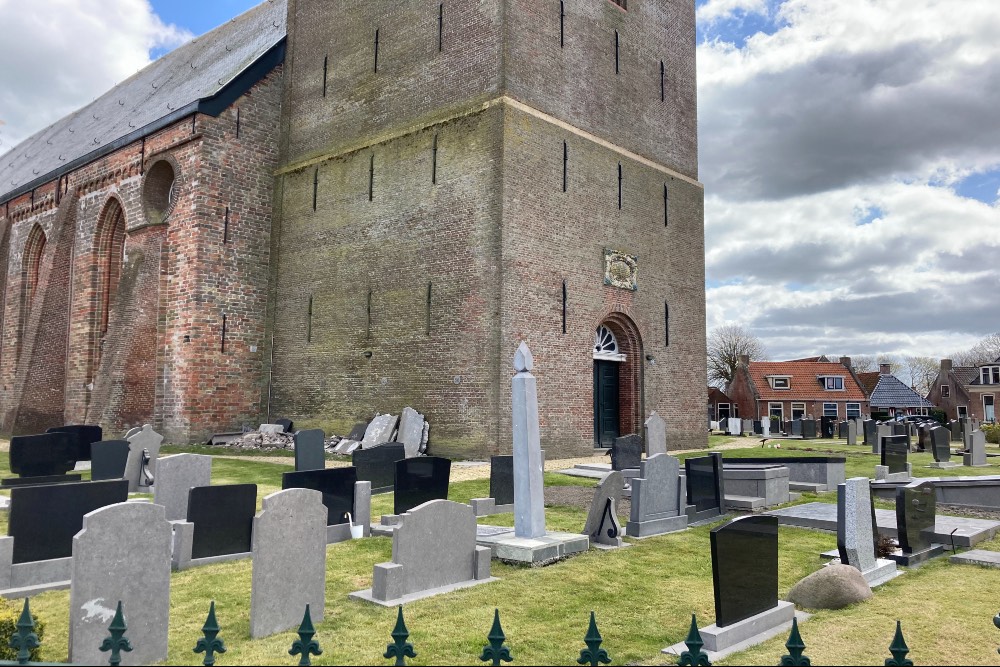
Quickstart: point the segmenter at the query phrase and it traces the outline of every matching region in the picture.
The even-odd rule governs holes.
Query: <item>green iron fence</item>
[[[31,652],[41,646],[35,630],[35,622],[30,613],[29,601],[25,598],[23,609],[8,646],[18,652],[16,661],[0,661],[2,665],[25,665],[58,664],[30,662]],[[216,664],[216,657],[226,652],[225,642],[220,638],[221,629],[216,618],[215,604],[212,600],[207,618],[193,651],[205,655],[202,664],[209,667]],[[122,653],[134,650],[127,636],[127,628],[122,604],[119,600],[114,618],[108,628],[109,634],[102,642],[99,650],[109,653],[108,665],[120,666]],[[496,666],[515,661],[501,624],[498,608],[478,661]],[[323,655],[311,618],[310,609],[307,604],[298,635],[288,652],[291,657],[299,656],[298,666],[310,666],[312,657]],[[395,625],[390,634],[392,641],[382,656],[397,666],[406,666],[406,660],[418,657],[414,645],[408,641],[410,634],[400,605]],[[595,613],[591,611],[588,629],[583,640],[585,645],[575,663],[594,667],[609,664],[612,659],[607,649],[602,648],[603,640],[597,625]],[[711,666],[709,656],[702,650],[704,645],[698,626],[696,616],[692,615],[690,630],[684,643],[688,650],[681,653],[676,664],[682,666]],[[795,619],[785,646],[788,652],[779,659],[778,666],[807,666],[811,664]],[[894,636],[888,650],[892,656],[884,661],[885,667],[909,667],[915,663],[906,657],[910,650],[904,639],[900,621],[897,621]],[[1000,630],[1000,612],[993,619],[994,625]]]

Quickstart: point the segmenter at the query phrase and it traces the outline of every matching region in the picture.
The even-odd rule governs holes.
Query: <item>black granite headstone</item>
[[[837,417],[827,416],[823,416],[820,421],[821,425],[821,436],[826,439],[831,439],[835,438],[837,434],[836,429],[837,421]]]
[[[877,437],[877,422],[874,420],[864,420],[863,425],[864,445],[869,446],[875,444]]]
[[[815,439],[817,436],[817,424],[815,420],[811,419],[805,419],[801,421],[802,435],[803,439]]]
[[[490,486],[490,497],[495,500],[496,505],[508,505],[514,503],[513,456],[491,456]]]
[[[615,439],[610,450],[612,465],[612,469],[618,471],[629,469],[639,469],[642,458],[643,445],[641,436],[634,434],[620,437]]]
[[[395,462],[405,458],[405,446],[401,444],[392,444],[366,449],[360,449],[353,452],[352,457],[352,464],[357,470],[358,481],[370,481],[373,494],[385,493],[393,490],[395,478]]]
[[[325,447],[325,433],[321,428],[296,432],[294,436],[295,471],[320,470],[326,468]]]
[[[187,516],[187,521],[194,524],[192,554],[193,559],[250,552],[252,548],[252,521],[256,511],[257,484],[240,484],[197,487],[190,489]]]
[[[292,420],[285,418],[278,418],[273,423],[277,425],[282,425],[284,433],[293,433],[294,424]]]
[[[710,538],[717,627],[726,627],[776,607],[778,603],[778,517],[761,515],[742,518],[711,530]]]
[[[847,439],[849,432],[849,421],[843,421],[838,423],[838,438],[843,439]]]
[[[897,529],[900,548],[906,554],[910,554],[930,548],[935,534],[936,512],[936,493],[932,482],[925,482],[897,489],[896,504]]]
[[[82,475],[78,474],[61,474],[61,475],[26,477],[6,478],[0,481],[0,488],[10,489],[14,487],[59,484],[78,482],[82,481]]]
[[[394,514],[399,515],[431,500],[447,499],[451,463],[449,459],[438,457],[418,457],[400,460],[395,463]]]
[[[282,489],[301,488],[317,490],[323,494],[323,502],[328,510],[328,525],[348,524],[347,512],[355,517],[354,496],[357,473],[355,467],[342,467],[326,469],[284,473],[282,479]]]
[[[77,449],[76,460],[81,461],[91,460],[91,444],[103,440],[103,431],[100,426],[92,425],[67,425],[48,429],[47,433],[63,432],[71,435]]]
[[[75,437],[67,433],[58,432],[35,435],[17,436],[11,438],[9,456],[11,471],[23,477],[52,476],[66,473],[75,467],[78,450]]]
[[[11,504],[8,528],[8,535],[14,538],[12,563],[24,563],[72,556],[72,539],[83,528],[83,515],[109,505],[126,502],[128,495],[128,482],[124,480],[106,481],[19,487],[11,490]]]
[[[97,441],[91,444],[91,458],[92,462],[91,479],[95,481],[102,480],[120,479],[124,478],[129,449],[129,444],[127,440]]]
[[[367,422],[356,423],[347,437],[347,439],[360,442],[362,441],[366,432],[368,424]]]
[[[707,456],[685,459],[685,467],[688,504],[694,506],[696,513],[721,513],[723,494],[722,477],[723,471],[722,458],[721,454],[714,453]]]
[[[942,427],[936,427],[930,430],[930,436],[934,460],[940,463],[945,463],[950,462],[951,450],[950,451],[951,433],[949,429]]]
[[[907,457],[909,448],[907,435],[895,435],[893,436],[887,436],[883,438],[881,457],[881,465],[888,467],[889,474],[907,472]]]
[[[753,428],[754,434],[759,435],[763,435],[763,426],[761,420],[755,420],[753,423]]]

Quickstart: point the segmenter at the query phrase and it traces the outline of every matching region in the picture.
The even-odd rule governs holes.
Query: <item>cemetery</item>
[[[513,361],[513,452],[482,462],[453,461],[421,451],[414,426],[413,448],[395,439],[398,427],[377,416],[384,443],[356,446],[349,456],[333,452],[319,429],[291,431],[290,445],[251,454],[223,447],[166,445],[150,426],[129,431],[119,442],[90,427],[13,438],[0,467],[5,484],[0,545],[0,592],[28,635],[23,599],[44,629],[37,659],[102,665],[117,651],[122,664],[280,664],[289,647],[318,664],[379,664],[381,656],[422,664],[464,664],[505,654],[525,663],[687,664],[699,656],[713,664],[773,664],[783,656],[807,656],[817,664],[874,664],[905,652],[916,663],[993,664],[1000,636],[992,620],[1000,603],[1000,511],[993,493],[1000,480],[972,422],[953,429],[850,424],[836,434],[876,434],[880,447],[849,437],[773,438],[771,446],[742,435],[711,435],[707,451],[670,449],[669,423],[653,413],[639,435],[620,437],[606,455],[570,465],[543,456],[532,352],[522,343]],[[257,432],[285,433],[278,423]],[[962,464],[939,466],[955,456]]]

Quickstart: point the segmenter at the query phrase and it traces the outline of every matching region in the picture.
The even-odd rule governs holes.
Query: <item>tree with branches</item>
[[[956,366],[965,366],[970,367],[993,362],[1000,358],[1000,331],[987,336],[977,343],[970,349],[953,354],[952,358]]]
[[[741,356],[746,355],[752,360],[760,361],[768,359],[766,349],[758,337],[741,325],[730,324],[718,327],[710,332],[708,339],[708,376],[710,384],[724,390],[732,383]]]

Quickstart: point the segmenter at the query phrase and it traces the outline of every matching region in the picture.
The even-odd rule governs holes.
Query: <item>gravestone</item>
[[[372,589],[355,593],[350,596],[387,606],[392,606],[431,595],[490,581],[490,548],[476,546],[477,527],[476,518],[470,506],[445,500],[435,500],[419,506],[406,513],[393,535],[392,562],[374,565]]]
[[[405,459],[405,446],[401,444],[387,444],[373,449],[362,449],[354,451],[352,455],[352,465],[356,468],[358,480],[371,482],[373,494],[392,492],[395,481],[396,462]]]
[[[180,454],[165,457],[159,460],[156,482],[154,486],[154,504],[165,507],[165,515],[168,521],[182,521],[187,518],[190,490],[196,487],[211,486],[212,457],[203,455]]]
[[[397,436],[396,441],[403,444],[405,447],[406,458],[412,458],[420,455],[420,447],[423,434],[424,420],[424,416],[412,408],[406,407],[401,414],[399,424],[399,432]]]
[[[963,462],[965,466],[982,467],[988,466],[986,452],[985,432],[977,430],[966,434],[965,439],[965,453],[963,456]]]
[[[743,419],[742,422],[741,435],[751,435],[754,433],[753,420],[747,419]]]
[[[666,454],[667,450],[666,431],[666,423],[654,410],[644,423],[646,440],[645,438],[647,457],[657,454]]]
[[[295,470],[299,471],[323,469],[326,467],[325,450],[325,432],[320,429],[298,431],[294,435],[294,448]]]
[[[282,433],[294,433],[294,424],[292,420],[285,418],[278,418],[273,423],[282,427]]]
[[[399,416],[387,415],[377,415],[368,426],[362,441],[362,448],[373,448],[388,442],[392,442],[395,431],[399,420]]]
[[[872,454],[881,454],[884,439],[893,436],[893,430],[890,424],[878,424],[876,428],[876,436],[872,443]]]
[[[352,518],[357,518],[355,510],[355,484],[357,480],[357,470],[353,467],[342,467],[319,470],[288,472],[282,474],[282,486],[283,490],[298,489],[305,489],[317,491],[321,494],[321,500],[327,511],[324,525],[339,525],[348,523],[347,513],[351,514]]]
[[[906,435],[894,435],[883,439],[881,458],[882,465],[888,468],[888,474],[908,473],[907,460],[909,450],[908,439]]]
[[[101,508],[82,517],[82,529],[72,540],[72,568],[70,600],[69,658],[71,663],[95,665],[107,663],[108,655],[99,651],[120,600],[133,650],[121,653],[122,665],[146,665],[167,660],[170,601],[171,552],[172,528],[165,516],[163,507],[148,503],[120,503]]]
[[[728,423],[729,435],[737,436],[741,435],[742,421],[738,418],[729,418]]]
[[[295,488],[270,494],[263,499],[261,513],[253,518],[252,557],[253,561],[250,608],[250,633],[252,638],[260,638],[299,626],[307,604],[314,623],[324,618],[325,604],[327,534],[327,510],[323,505],[322,493],[309,489]]]
[[[98,441],[91,444],[91,480],[96,481],[118,479],[124,479],[129,449],[129,444],[127,440]]]
[[[350,433],[346,439],[359,442],[363,439],[368,426],[368,422],[362,422],[355,424]]]
[[[761,424],[762,427],[761,434],[764,437],[770,437],[772,430],[772,423],[777,424],[777,422],[773,422],[769,419],[764,419]]]
[[[82,461],[91,460],[91,443],[100,442],[103,438],[103,431],[100,426],[92,425],[68,425],[51,428],[46,431],[48,433],[60,432],[69,434],[76,447],[76,461]]]
[[[589,536],[592,544],[598,544],[610,547],[621,547],[623,543],[621,536],[622,532],[620,524],[616,514],[617,508],[621,501],[622,492],[624,487],[624,479],[621,472],[613,470],[605,475],[597,485],[583,533]]]
[[[791,435],[794,436],[803,436],[803,419],[794,419],[792,422]]]
[[[612,469],[617,471],[638,468],[642,457],[642,451],[643,447],[641,437],[635,434],[625,436],[616,438],[610,450],[610,454],[612,463]]]
[[[812,419],[806,419],[801,422],[802,426],[802,435],[803,439],[815,439],[817,436],[817,422]]]
[[[153,474],[155,481],[156,463],[163,436],[157,433],[147,424],[142,427],[141,431],[127,438],[130,444],[129,455],[127,460],[125,476],[129,483],[129,492],[135,492],[139,490],[142,473],[142,466],[143,452],[148,451],[150,461],[149,466],[149,472]]]
[[[754,420],[752,424],[753,426],[753,434],[758,435],[763,435],[763,422],[760,420]]]
[[[630,518],[626,526],[627,536],[641,538],[681,530],[687,526],[687,518],[681,505],[679,463],[677,459],[665,454],[656,454],[648,458],[640,464],[639,477],[632,481],[632,489]]]
[[[951,433],[949,429],[942,427],[935,427],[930,430],[930,437],[934,459],[939,464],[950,464],[951,451],[950,447],[951,439]]]
[[[876,558],[876,540],[878,536],[869,478],[859,477],[847,479],[845,483],[838,485],[837,542],[841,563],[857,568],[872,587],[895,576],[896,572],[896,563]]]
[[[512,380],[512,434],[513,440],[515,507],[515,537],[520,538],[540,538],[546,535],[544,499],[543,466],[540,441],[536,378],[530,373],[533,368],[533,358],[527,345],[522,341],[515,354],[514,367],[516,374]]]
[[[850,420],[852,421],[847,422],[847,434],[846,436],[848,445],[858,445],[858,425],[856,421]]]
[[[70,557],[73,549],[73,538],[82,528],[84,515],[100,508],[126,501],[128,484],[123,479],[109,481],[87,482],[41,486],[16,487],[11,490],[11,501],[8,526],[8,535],[14,538],[12,563],[16,564]]]
[[[873,420],[865,420],[863,423],[863,428],[862,430],[864,438],[864,445],[873,447],[877,446],[877,422]]]
[[[514,501],[514,463],[513,456],[491,456],[490,489],[490,497],[494,499],[496,505],[512,505]]]
[[[897,489],[896,502],[897,531],[899,546],[905,555],[927,550],[931,548],[935,531],[936,515],[936,493],[932,482],[913,483],[905,487]]]
[[[445,458],[435,457],[420,457],[413,459],[404,459],[396,462],[394,497],[394,514],[400,515],[418,506],[433,500],[447,500],[451,461]]]
[[[22,477],[36,477],[62,475],[74,469],[76,462],[77,448],[75,440],[70,434],[58,432],[37,435],[15,436],[10,439],[9,454],[9,464],[12,472]]]
[[[843,421],[838,423],[837,437],[841,439],[847,439],[849,430],[849,421]]]
[[[187,516],[187,522],[193,524],[191,558],[196,559],[251,552],[252,521],[256,511],[257,484],[241,484],[198,487],[190,489]]]
[[[720,627],[730,626],[778,606],[778,517],[758,515],[738,519],[713,529],[710,534],[710,539],[715,601],[716,625]]]
[[[960,443],[963,442],[961,424],[958,420],[954,420],[949,423],[949,427],[951,436],[951,441]]]
[[[724,496],[722,455],[718,453],[713,453],[706,456],[685,459],[685,473],[687,489],[687,505],[692,505],[694,514],[688,516],[690,522],[696,522],[721,515]]]

